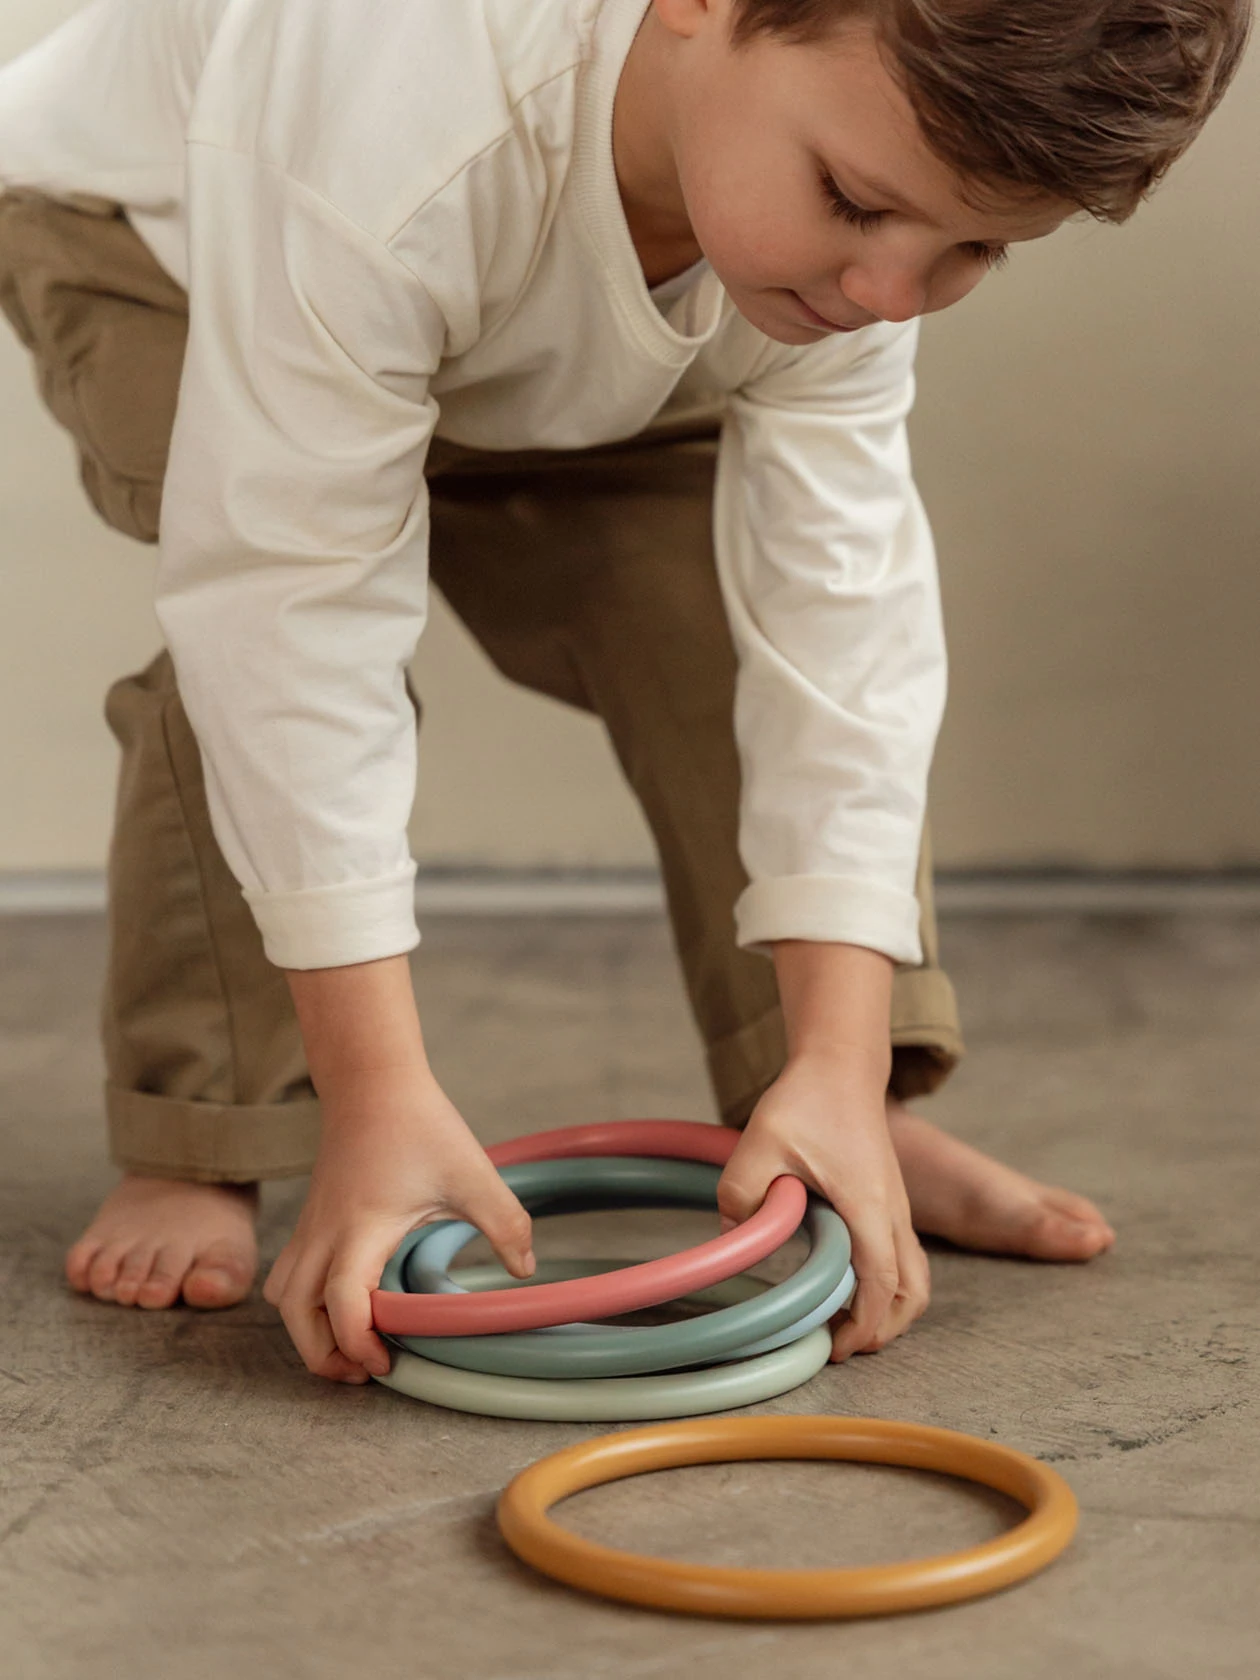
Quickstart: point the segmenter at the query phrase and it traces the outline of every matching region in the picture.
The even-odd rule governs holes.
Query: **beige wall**
[[[1018,255],[1011,269],[926,329],[915,440],[921,482],[938,530],[953,659],[952,707],[938,763],[934,804],[941,861],[958,866],[1045,862],[1183,867],[1260,862],[1260,663],[1253,651],[1260,626],[1260,328],[1256,315],[1260,236],[1260,75],[1254,53],[1224,111],[1160,195],[1125,229],[1077,227]],[[104,856],[113,756],[98,710],[106,682],[154,650],[150,555],[101,528],[76,492],[69,448],[39,408],[20,350],[0,334],[0,869],[92,867]],[[649,859],[648,841],[593,722],[502,685],[440,607],[425,638],[417,674],[428,704],[416,844],[426,859],[510,865],[629,865]],[[69,0],[8,0],[0,17],[0,59],[76,8]]]
[[[1254,48],[1224,106],[1166,184],[1126,227],[1075,226],[1024,253],[956,310],[926,323],[915,434],[920,478],[939,538],[953,668],[951,710],[937,762],[934,810],[942,858],[969,864],[1058,861],[1107,866],[1212,866],[1260,862],[1260,112],[1260,56]]]

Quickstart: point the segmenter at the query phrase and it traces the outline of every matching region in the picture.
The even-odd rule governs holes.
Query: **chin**
[[[745,320],[773,341],[790,346],[803,346],[815,343],[828,336],[823,330],[814,328],[804,323],[795,323],[785,320],[782,315],[764,306],[758,309],[748,309],[737,303],[736,307]]]
[[[804,346],[816,343],[828,336],[827,332],[791,317],[782,306],[777,307],[762,289],[746,288],[733,289],[728,285],[725,289],[743,318],[774,342],[791,346]]]

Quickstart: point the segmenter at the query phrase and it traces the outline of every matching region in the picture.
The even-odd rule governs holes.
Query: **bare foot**
[[[127,1175],[106,1199],[88,1229],[66,1255],[66,1277],[74,1289],[106,1301],[152,1309],[169,1307],[182,1297],[188,1305],[206,1308],[226,1307],[241,1301],[249,1292],[259,1263],[254,1227],[258,1198],[256,1185],[214,1185]]]
[[[909,1198],[915,1229],[921,1233],[941,1237],[965,1249],[1054,1261],[1086,1261],[1111,1247],[1116,1235],[1097,1208],[1082,1196],[1035,1181],[932,1125],[897,1102],[888,1101],[888,1122]]]

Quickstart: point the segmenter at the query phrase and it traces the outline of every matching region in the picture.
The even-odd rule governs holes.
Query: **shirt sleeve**
[[[404,952],[418,943],[407,826],[415,786],[415,720],[404,677],[426,614],[428,518],[423,465],[437,415],[428,380],[440,360],[445,325],[420,281],[388,250],[321,198],[258,160],[217,147],[190,146],[190,330],[161,518],[158,612],[202,754],[213,827],[261,930],[268,958],[286,968],[341,966]]]
[[[926,801],[926,783],[945,696],[945,652],[932,536],[911,476],[905,421],[913,399],[914,325],[868,329],[858,344],[841,334],[767,370],[732,395],[720,445],[714,527],[718,568],[739,662],[735,720],[742,770],[740,848],[750,883],[736,905],[737,940],[752,949],[786,938],[859,944],[909,964],[922,961],[914,883]]]

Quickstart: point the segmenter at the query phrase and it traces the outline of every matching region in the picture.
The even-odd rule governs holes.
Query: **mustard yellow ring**
[[[943,1428],[872,1418],[760,1416],[667,1423],[598,1437],[538,1461],[514,1478],[498,1500],[497,1520],[505,1541],[521,1559],[544,1574],[591,1593],[653,1608],[711,1616],[758,1619],[821,1619],[890,1614],[968,1600],[1013,1584],[1043,1569],[1069,1545],[1078,1521],[1078,1506],[1069,1485],[1053,1469],[1012,1448]],[[770,1459],[859,1461],[928,1470],[966,1479],[998,1490],[1024,1505],[1030,1515],[1002,1536],[963,1551],[870,1567],[787,1570],[704,1566],[622,1551],[585,1540],[553,1521],[547,1513],[556,1503],[584,1489],[655,1470],[704,1463]]]

